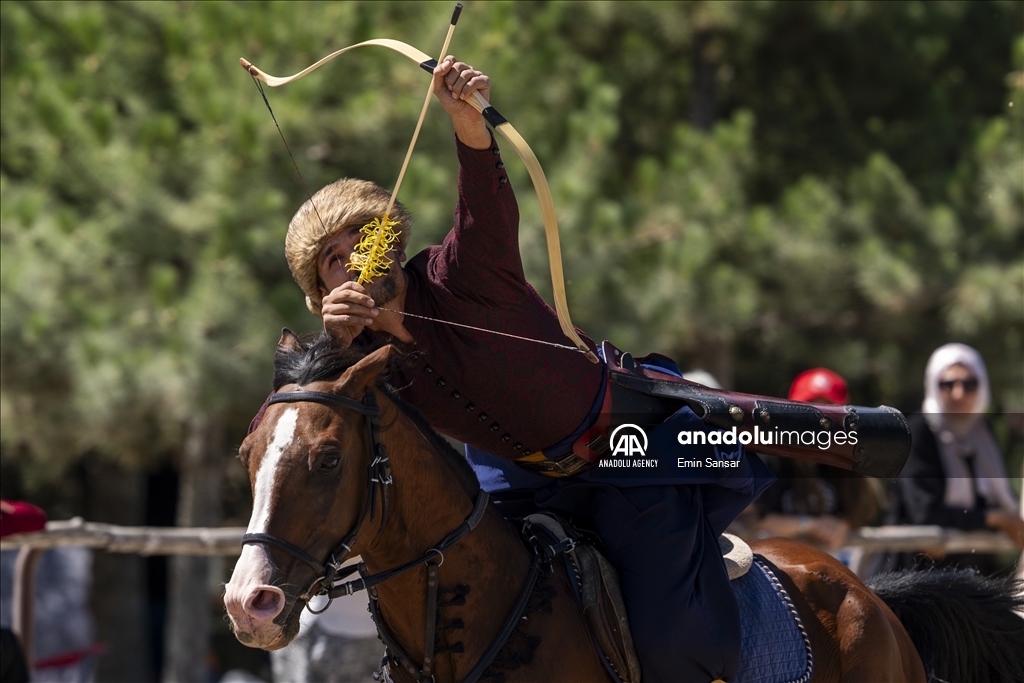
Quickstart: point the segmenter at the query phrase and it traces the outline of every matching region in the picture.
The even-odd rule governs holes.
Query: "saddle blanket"
[[[753,565],[747,573],[730,582],[740,609],[742,629],[742,654],[738,672],[729,683],[807,683],[813,674],[813,657],[808,637],[788,593],[769,566],[760,557],[755,555]]]

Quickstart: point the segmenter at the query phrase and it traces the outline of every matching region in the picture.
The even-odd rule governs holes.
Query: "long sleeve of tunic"
[[[538,451],[562,441],[586,420],[602,386],[603,370],[575,350],[553,347],[407,316],[403,322],[416,341],[415,352],[399,371],[394,382],[404,399],[416,407],[436,430],[484,451],[512,459]],[[405,268],[409,278],[405,312],[549,342],[571,345],[562,333],[555,313],[526,280],[519,249],[519,210],[497,146],[477,151],[458,142],[459,192],[453,227],[441,245],[429,247],[410,259]]]

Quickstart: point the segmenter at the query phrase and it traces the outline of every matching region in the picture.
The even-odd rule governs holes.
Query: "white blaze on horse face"
[[[254,489],[253,511],[247,533],[265,533],[269,522],[272,496],[277,473],[280,468],[283,457],[294,440],[298,414],[298,407],[293,406],[286,409],[276,423],[273,435],[258,469]]]

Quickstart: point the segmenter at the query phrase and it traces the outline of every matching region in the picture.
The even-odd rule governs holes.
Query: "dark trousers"
[[[684,485],[642,486],[623,488],[601,483],[561,480],[535,492],[534,501],[538,508],[560,510],[594,529],[603,541],[607,557],[619,572],[634,643],[641,664],[644,683],[707,683],[718,678],[729,680],[736,672],[741,654],[741,628],[737,606],[719,550],[716,533],[706,519],[703,486]]]

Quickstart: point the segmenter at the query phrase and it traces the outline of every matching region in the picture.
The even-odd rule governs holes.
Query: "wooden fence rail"
[[[183,555],[238,556],[244,527],[201,528],[134,527],[88,522],[76,517],[70,520],[48,522],[44,532],[6,536],[0,540],[0,550],[10,550],[25,547],[43,549],[72,545],[105,550],[109,552],[149,555]],[[953,553],[968,552],[991,553],[1017,550],[1011,541],[1002,533],[990,531],[963,531],[935,526],[885,526],[863,528],[850,533],[846,546],[862,548],[866,552],[931,550],[938,549]]]
[[[7,536],[0,539],[0,550],[8,550],[26,547],[37,549],[47,549],[62,546],[80,546],[105,550],[109,552],[148,555],[177,555],[236,556],[240,553],[242,536],[245,532],[245,527],[201,528],[152,527],[133,527],[91,522],[76,517],[70,520],[47,522],[45,531]]]
[[[895,526],[865,527],[852,532],[847,541],[847,546],[858,547],[865,552],[908,552],[940,549],[948,553],[984,553],[1017,552],[1016,546],[1004,533],[986,530],[964,531],[931,525],[919,526]]]
[[[31,652],[35,566],[45,550],[62,546],[81,546],[113,552],[146,555],[194,555],[235,557],[240,553],[244,527],[201,528],[130,527],[84,521],[77,517],[70,520],[48,522],[45,531],[7,536],[0,539],[0,550],[20,550],[15,571],[13,605],[13,630],[21,640],[25,650]],[[888,551],[943,550],[947,552],[968,552],[989,553],[1017,550],[1005,534],[989,531],[967,532],[935,526],[890,526],[862,528],[851,533],[846,546],[862,548],[860,563],[867,554]]]

